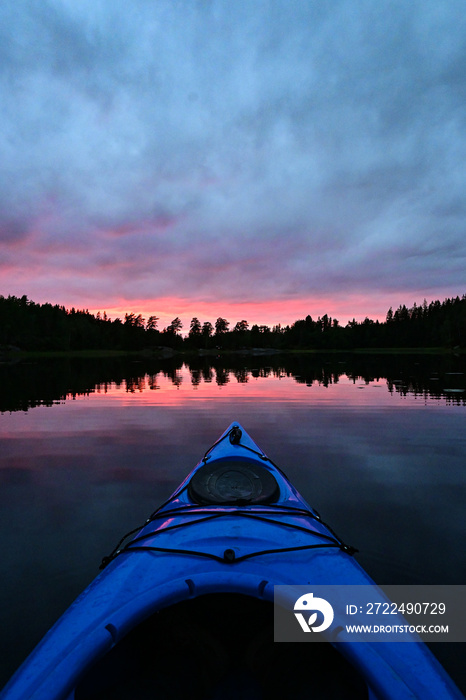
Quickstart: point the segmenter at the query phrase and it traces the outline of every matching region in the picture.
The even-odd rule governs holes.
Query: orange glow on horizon
[[[390,302],[387,307],[387,297],[366,296],[361,294],[349,296],[340,300],[333,297],[312,297],[293,299],[252,302],[238,302],[222,300],[213,301],[188,299],[175,297],[164,297],[156,299],[146,299],[124,300],[105,306],[89,308],[90,313],[106,312],[109,318],[119,318],[123,320],[126,313],[140,314],[146,319],[153,314],[159,318],[158,325],[160,331],[178,316],[183,324],[183,334],[188,332],[191,319],[196,316],[201,322],[210,321],[213,325],[218,317],[226,318],[230,323],[230,330],[240,320],[246,320],[250,327],[255,324],[272,327],[279,324],[283,326],[290,325],[299,319],[303,319],[309,314],[315,319],[325,314],[338,319],[342,327],[354,318],[360,322],[367,316],[373,320],[384,321]]]

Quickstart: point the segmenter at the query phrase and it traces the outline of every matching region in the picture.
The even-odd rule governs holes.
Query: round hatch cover
[[[191,500],[202,505],[216,504],[221,505],[243,505],[272,503],[279,498],[279,487],[273,475],[263,467],[253,462],[228,460],[207,463],[194,474],[189,484],[188,491]]]

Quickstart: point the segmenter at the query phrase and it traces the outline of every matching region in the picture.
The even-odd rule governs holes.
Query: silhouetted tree
[[[234,328],[234,332],[244,333],[248,330],[249,326],[248,322],[246,320],[242,320],[237,322]]]
[[[189,336],[199,336],[201,335],[202,327],[200,322],[198,318],[197,317],[193,317],[191,321],[190,327]]]
[[[215,331],[216,335],[220,335],[227,332],[228,331],[229,323],[226,319],[220,317],[216,319],[215,326]]]
[[[202,335],[206,337],[208,337],[212,336],[213,332],[213,325],[208,321],[206,321],[202,326]]]
[[[167,327],[166,329],[167,333],[177,334],[182,328],[182,323],[179,317],[176,317]]]

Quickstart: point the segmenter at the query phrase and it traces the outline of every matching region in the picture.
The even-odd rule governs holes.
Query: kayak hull
[[[101,696],[85,689],[92,686],[92,669],[122,644],[133,631],[165,610],[182,607],[189,619],[190,607],[223,596],[222,601],[253,599],[267,605],[268,614],[273,616],[274,587],[280,585],[376,585],[351,554],[352,550],[343,543],[304,500],[281,471],[272,464],[242,428],[234,422],[171,497],[127,543],[117,548],[105,562],[105,568],[51,629],[5,688],[0,697],[4,700],[66,700]],[[333,645],[364,680],[367,698],[420,698],[424,700],[461,699],[462,695],[422,642],[400,643],[356,643],[334,641]],[[268,489],[268,476],[264,481],[267,487],[257,497],[265,502],[227,502],[232,489],[242,493],[250,489],[246,470],[250,462],[274,477],[278,490]],[[209,498],[209,489],[227,499],[221,505],[194,502],[190,488],[193,476],[206,471],[206,487],[200,500]],[[254,469],[250,488],[255,494],[261,490]],[[214,632],[222,627],[222,617],[209,623]],[[228,471],[228,461],[233,459],[236,466]],[[245,641],[252,629],[244,629]],[[292,645],[305,648],[310,645]]]

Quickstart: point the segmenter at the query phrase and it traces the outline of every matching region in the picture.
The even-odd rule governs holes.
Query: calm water
[[[230,422],[238,419],[267,454],[283,468],[304,496],[348,543],[360,549],[358,560],[380,584],[466,584],[465,536],[466,470],[466,374],[465,358],[406,357],[301,358],[236,358],[226,367],[200,359],[189,367],[180,361],[161,364],[109,362],[52,362],[0,367],[0,493],[3,561],[0,593],[1,685],[59,615],[97,573],[101,557],[112,549],[119,536],[139,523],[169,495]],[[465,692],[466,682],[462,673],[464,645],[438,644],[434,650]]]

